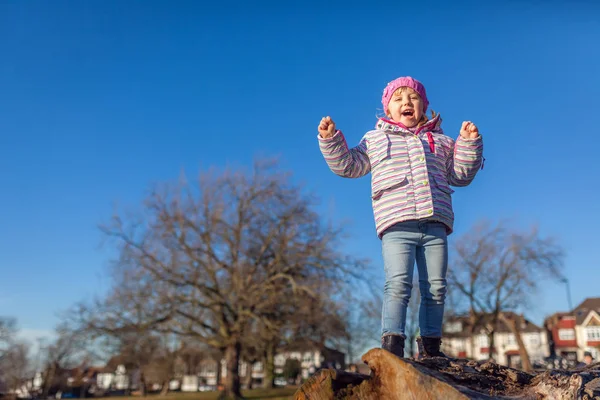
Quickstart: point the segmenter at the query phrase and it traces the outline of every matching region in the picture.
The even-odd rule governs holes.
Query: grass
[[[290,387],[288,388],[262,389],[242,390],[242,395],[249,400],[259,400],[263,399],[274,400],[290,400],[297,389],[296,387]],[[147,396],[147,398],[154,400],[218,400],[219,392],[171,392],[165,396],[151,395]],[[140,400],[144,398],[137,396],[131,396],[129,397],[121,397],[103,398],[107,400]]]

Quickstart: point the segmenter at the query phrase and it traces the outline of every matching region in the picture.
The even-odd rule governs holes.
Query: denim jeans
[[[448,249],[446,228],[444,224],[430,221],[418,221],[414,220],[396,224],[385,231],[382,237],[382,250],[385,273],[385,282],[382,315],[382,336],[393,334],[406,336],[405,331],[407,308],[412,288],[414,265],[416,260],[419,277],[419,285],[421,296],[419,311],[419,317],[420,335],[427,337],[442,337],[442,323],[447,285],[446,276],[448,260]]]

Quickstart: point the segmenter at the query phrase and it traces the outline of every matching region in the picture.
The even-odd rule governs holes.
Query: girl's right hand
[[[329,138],[333,136],[335,134],[336,130],[335,124],[333,120],[328,116],[323,118],[322,118],[318,127],[318,131],[321,137],[324,138]]]

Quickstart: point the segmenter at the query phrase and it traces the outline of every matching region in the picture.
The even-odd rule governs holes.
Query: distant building
[[[570,361],[575,362],[583,360],[584,352],[589,351],[595,360],[599,360],[600,352],[600,298],[587,298],[570,312],[557,312],[546,318],[544,322],[544,326],[547,331],[549,342],[549,346],[551,355],[564,358]]]
[[[515,335],[511,331],[502,321],[498,320],[494,330],[494,349],[490,348],[490,342],[486,327],[492,325],[492,314],[484,316],[473,329],[471,322],[468,316],[449,317],[444,326],[444,332],[442,340],[442,350],[453,357],[481,360],[488,359],[491,351],[492,359],[499,364],[519,368],[521,364],[521,358],[519,354],[519,349]],[[505,316],[518,320],[521,335],[526,350],[532,363],[541,363],[549,354],[549,349],[546,331],[520,315],[506,311]]]
[[[85,385],[92,395],[98,392],[104,393],[117,392],[134,389],[138,389],[141,382],[139,369],[130,370],[126,368],[126,359],[122,356],[118,355],[112,357],[104,367],[78,367],[64,371],[65,384],[61,391]],[[300,377],[305,379],[318,370],[324,368],[345,369],[345,354],[336,350],[324,346],[297,343],[287,347],[275,355],[274,361],[275,365],[274,376],[276,384],[283,385],[287,383],[282,377],[287,359],[297,359],[301,365]],[[210,357],[203,358],[199,357],[194,367],[176,372],[174,378],[169,383],[169,389],[190,392],[216,390],[219,385],[224,383],[228,373],[225,359],[215,360]],[[265,369],[262,361],[251,364],[241,360],[238,368],[242,386],[250,383],[250,376],[253,385],[262,385],[265,375]],[[152,390],[160,390],[163,382],[154,382],[146,380],[147,387]]]
[[[298,344],[288,346],[275,355],[275,375],[282,375],[285,364],[288,359],[296,359],[300,361],[301,369],[301,378],[306,379],[316,371],[323,368],[332,368],[345,369],[345,353],[336,350],[328,347],[311,344]],[[244,384],[248,379],[248,373],[252,373],[252,379],[254,384],[259,385],[263,382],[265,375],[264,366],[262,362],[257,362],[251,365],[241,360],[239,367],[239,372],[241,380]],[[217,385],[217,367],[219,363],[213,360],[206,360],[201,362],[201,366],[199,376],[202,382],[208,385]],[[222,384],[227,375],[227,370],[225,360],[221,360],[220,364],[221,372],[220,376]]]
[[[280,352],[275,358],[275,370],[276,374],[281,374],[285,365],[286,360],[291,359],[296,359],[300,361],[301,367],[301,375],[303,379],[306,379],[315,372],[320,369],[326,368],[345,369],[345,353],[339,351],[325,346],[309,345],[297,345],[287,347],[284,351]]]

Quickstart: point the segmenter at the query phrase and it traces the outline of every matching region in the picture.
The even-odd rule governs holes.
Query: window
[[[540,335],[538,334],[530,334],[528,337],[529,344],[533,347],[541,345],[540,344]]]
[[[483,334],[478,336],[478,343],[479,347],[489,347],[489,339],[487,335],[483,335]]]
[[[558,332],[559,340],[574,340],[575,338],[575,331],[572,329],[559,329]]]
[[[587,341],[600,341],[600,327],[598,326],[589,326],[585,328],[585,330]]]
[[[454,333],[461,332],[462,330],[462,323],[460,322],[450,322],[446,324],[445,328],[446,332],[450,333]]]
[[[286,360],[284,356],[280,354],[279,353],[276,357],[275,355],[275,359],[274,361],[276,366],[284,366],[285,364],[285,360]]]
[[[506,344],[509,345],[515,345],[516,343],[516,339],[514,334],[508,334],[506,337]]]
[[[204,363],[203,363],[201,367],[201,374],[205,375],[212,374],[216,373],[216,363],[208,362]]]

